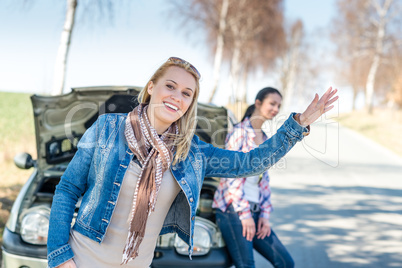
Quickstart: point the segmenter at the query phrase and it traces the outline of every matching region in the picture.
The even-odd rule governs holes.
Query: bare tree
[[[266,69],[274,64],[274,59],[281,55],[285,41],[283,22],[282,0],[271,1],[257,0],[237,0],[231,5],[229,10],[228,17],[227,49],[230,60],[230,66],[229,87],[233,93],[231,101],[245,101],[247,93],[246,81],[249,73],[260,67]]]
[[[209,98],[209,102],[211,103],[216,92],[218,86],[219,80],[222,61],[224,45],[224,37],[226,29],[226,20],[229,4],[229,0],[223,0],[220,15],[219,21],[219,25],[217,37],[217,41],[215,55],[213,73],[213,82],[212,91]]]
[[[72,33],[74,27],[75,17],[77,5],[77,0],[67,0],[66,15],[63,29],[56,59],[53,82],[53,86],[51,91],[51,95],[58,95],[63,93],[64,85],[65,81],[66,67],[69,50],[71,41]]]
[[[363,64],[368,66],[367,76],[365,80],[365,105],[368,112],[372,114],[374,95],[378,70],[381,68],[382,60],[390,46],[391,41],[396,33],[390,30],[393,28],[401,28],[402,25],[398,17],[402,10],[400,0],[357,0],[353,1],[343,0],[338,0],[337,4],[338,8],[338,15],[334,22],[335,28],[333,35],[338,45],[338,52],[343,50],[343,53],[337,53],[347,55],[349,51],[348,61],[350,65],[349,69],[358,67],[364,73],[366,68]]]
[[[390,83],[390,91],[386,94],[387,104],[388,108],[393,109],[402,109],[402,46],[399,46],[397,42],[395,42],[393,47],[385,57],[384,61],[389,64],[385,65],[388,67],[384,72],[388,75],[383,79],[387,79]]]
[[[110,13],[109,19],[113,17],[111,15],[113,10],[113,6],[111,0],[66,0],[66,14],[56,59],[54,71],[53,86],[51,90],[51,95],[55,95],[62,94],[64,89],[65,80],[68,56],[73,32],[75,25],[77,9],[79,3],[82,4],[82,8],[87,17],[92,13],[93,16],[95,16],[97,10],[103,17],[103,13]]]
[[[368,72],[368,67],[370,64],[370,58],[365,45],[366,44],[363,24],[367,13],[367,6],[362,1],[344,2],[338,1],[338,15],[334,18],[332,23],[333,27],[331,33],[332,39],[337,46],[336,56],[338,57],[339,63],[338,78],[351,85],[353,92],[352,107],[354,111],[356,108],[356,102],[357,96],[360,92],[364,92],[367,80]]]
[[[286,110],[289,108],[294,92],[294,88],[296,83],[296,76],[300,68],[300,55],[302,43],[303,35],[303,23],[299,20],[292,25],[290,32],[287,46],[287,50],[282,59],[282,66],[281,79],[282,89],[284,97],[283,109]]]
[[[238,91],[240,81],[247,81],[248,74],[260,66],[267,67],[273,63],[273,59],[279,55],[278,51],[281,51],[279,44],[283,44],[284,37],[283,30],[283,14],[281,4],[283,0],[238,0],[234,1],[226,0],[192,0],[188,1],[180,0],[170,0],[173,5],[173,10],[181,14],[182,21],[176,22],[184,25],[180,22],[185,21],[185,25],[194,30],[194,24],[206,29],[208,44],[215,56],[214,67],[214,83],[213,90],[209,98],[211,102],[219,85],[220,69],[223,60],[230,64],[229,86],[233,91],[236,99],[244,99],[246,90],[242,86],[242,92]]]
[[[399,72],[399,74],[395,80],[394,81],[392,86],[392,90],[387,97],[388,97],[389,103],[388,101],[389,108],[393,109],[391,108],[397,107],[398,109],[402,109],[402,72]]]
[[[373,108],[373,104],[374,88],[376,76],[380,63],[381,58],[384,52],[384,49],[386,37],[386,26],[389,21],[393,16],[390,11],[391,5],[394,0],[386,0],[380,3],[375,0],[371,0],[370,3],[375,11],[373,15],[370,19],[376,31],[374,37],[374,41],[375,43],[373,53],[373,59],[370,68],[367,80],[366,87],[366,107],[369,113],[372,113]],[[374,18],[377,17],[377,19]]]
[[[174,22],[179,26],[181,30],[187,30],[189,35],[194,35],[194,29],[205,29],[207,42],[210,46],[210,50],[214,54],[213,81],[212,91],[209,98],[209,102],[212,102],[214,96],[218,88],[223,57],[225,41],[225,36],[227,29],[227,15],[230,3],[234,3],[229,0],[192,0],[188,1],[184,0],[170,0],[169,3],[171,7],[170,11],[175,14],[180,14],[179,19]],[[181,27],[185,24],[186,28]]]
[[[357,97],[360,92],[364,92],[365,87],[368,73],[368,69],[369,63],[367,60],[359,58],[351,58],[348,63],[350,64],[347,67],[341,71],[344,77],[348,78],[347,79],[350,83],[352,87],[353,93],[352,106],[352,110],[356,110],[356,105]]]

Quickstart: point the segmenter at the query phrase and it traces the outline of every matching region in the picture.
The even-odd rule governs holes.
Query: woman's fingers
[[[257,235],[257,239],[263,239],[262,236],[263,238],[263,233],[259,232],[255,235]]]
[[[320,100],[321,102],[326,103],[336,94],[337,90],[338,89],[334,89],[332,90],[331,86],[329,90],[327,90],[327,91],[321,98]]]
[[[263,221],[259,220],[258,223],[258,231],[257,229],[258,232],[257,233],[261,232],[262,228],[263,230],[264,224],[263,226]]]
[[[243,237],[246,237],[247,235],[247,229],[243,224],[242,233]]]
[[[338,96],[337,96],[333,98],[332,98],[338,91],[336,88],[328,97],[326,103],[330,101],[333,101],[338,99]]]
[[[324,113],[325,113],[330,110],[335,106],[333,105],[331,106],[330,106],[324,109]]]
[[[338,90],[336,89],[334,89],[330,94],[328,97],[328,99],[330,99],[336,94]]]
[[[266,235],[267,231],[268,230],[263,230],[258,233],[257,234],[257,238],[260,239],[264,239]]]
[[[259,239],[263,239],[267,236],[269,236],[271,231],[270,226],[268,219],[262,218],[260,218],[258,222],[259,230],[258,228],[257,237]]]
[[[330,87],[330,89],[329,87],[325,93],[324,93],[320,99],[321,100],[325,101],[326,100],[327,100],[329,95],[330,95],[332,91],[332,87]],[[318,95],[316,92],[316,96]]]
[[[311,105],[316,105],[320,100],[319,95],[316,93],[312,102]]]
[[[243,237],[245,237],[248,241],[252,241],[253,238],[255,234],[255,224],[253,219],[252,218],[248,218],[241,221],[242,225]]]
[[[316,93],[314,98],[310,105],[307,108],[300,118],[304,119],[302,123],[302,125],[309,125],[316,121],[320,116],[330,110],[334,107],[333,103],[337,100],[338,100],[339,96],[335,96],[338,90],[336,89],[332,89],[332,87],[330,87],[322,96],[320,99],[317,93]]]
[[[257,238],[259,239],[263,239],[268,236],[270,235],[271,231],[270,227],[268,226],[263,226],[265,227],[258,232],[257,233]]]
[[[249,241],[253,241],[252,240],[255,235],[255,226],[254,228],[250,226],[248,229],[247,235],[246,239]]]
[[[339,96],[337,96],[332,99],[326,102],[325,106],[328,106],[335,102],[337,99],[338,101]]]

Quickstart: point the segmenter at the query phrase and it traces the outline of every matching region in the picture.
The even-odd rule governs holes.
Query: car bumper
[[[164,268],[197,267],[220,268],[224,268],[231,267],[232,263],[226,248],[211,249],[207,255],[201,256],[193,256],[191,261],[188,256],[178,254],[174,248],[157,248],[155,251],[155,256],[151,265],[152,268]]]
[[[3,249],[2,254],[2,260],[4,267],[5,268],[23,267],[36,268],[46,268],[47,266],[47,260],[43,259],[28,257],[12,254],[11,254],[7,252]]]
[[[2,261],[4,264],[4,268],[24,267],[35,268],[47,268],[46,250],[46,245],[41,246],[33,245],[25,243],[21,238],[19,234],[14,233],[5,228],[3,234],[2,257]]]
[[[201,256],[193,256],[191,261],[188,256],[178,254],[174,248],[156,248],[155,255],[151,267],[154,268],[167,268],[172,267],[176,268],[193,267],[224,268],[230,267],[232,263],[226,248],[213,248],[207,255]],[[46,246],[37,246],[28,244],[23,242],[18,234],[10,232],[6,227],[3,234],[3,256],[4,268],[24,267],[37,268],[47,268],[46,251]]]

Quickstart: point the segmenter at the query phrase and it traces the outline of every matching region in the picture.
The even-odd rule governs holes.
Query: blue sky
[[[136,0],[116,7],[114,23],[110,24],[107,19],[97,25],[94,21],[88,21],[87,16],[79,8],[69,56],[65,88],[98,85],[144,85],[154,70],[170,56],[177,56],[185,59],[195,65],[202,75],[200,101],[206,101],[209,95],[211,86],[213,57],[205,46],[202,34],[189,36],[174,23],[175,16],[166,12],[165,0]],[[22,4],[25,0],[1,0],[0,8],[0,91],[25,92],[48,94],[52,85],[53,69],[65,13],[65,1],[45,0],[36,0],[27,7]],[[308,33],[325,28],[334,14],[334,0],[284,0],[285,14],[288,19],[293,20],[299,18],[303,20]],[[258,90],[271,81],[266,76],[254,79],[250,86],[251,90],[248,99],[252,100]],[[223,89],[225,84],[221,84],[221,89],[215,99],[217,104],[222,105],[226,104],[227,96]]]

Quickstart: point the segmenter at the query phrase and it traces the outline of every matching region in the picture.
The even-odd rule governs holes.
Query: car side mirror
[[[34,166],[35,162],[30,154],[26,153],[18,153],[14,158],[14,162],[17,167],[23,169],[28,169]]]

